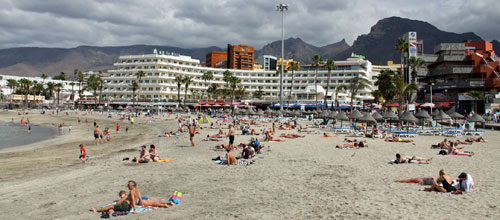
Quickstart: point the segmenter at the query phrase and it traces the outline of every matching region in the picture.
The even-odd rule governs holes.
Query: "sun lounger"
[[[462,134],[459,132],[455,132],[450,131],[443,133],[444,136],[451,137],[462,137]]]
[[[484,135],[484,131],[482,130],[465,130],[464,133],[466,135],[471,135],[482,136],[483,133]]]
[[[348,127],[334,127],[333,130],[334,133],[339,133],[346,134],[351,132],[351,129]]]
[[[418,136],[418,133],[414,132],[396,132],[394,133],[396,137],[414,137]]]

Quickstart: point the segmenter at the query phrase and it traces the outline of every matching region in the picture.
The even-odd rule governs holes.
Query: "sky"
[[[247,44],[259,49],[270,42],[281,39],[281,13],[276,10],[276,5],[283,3],[289,5],[289,10],[285,12],[285,38],[298,37],[307,42],[317,46],[323,46],[345,39],[350,46],[359,35],[369,33],[370,29],[378,20],[388,17],[395,16],[429,22],[442,30],[457,33],[474,32],[485,40],[500,40],[500,3],[496,0],[363,0],[177,0],[0,0],[0,48],[25,47],[57,47],[70,48],[82,45],[99,46],[118,46],[138,44],[173,46],[187,48],[218,46],[223,48],[228,44]]]

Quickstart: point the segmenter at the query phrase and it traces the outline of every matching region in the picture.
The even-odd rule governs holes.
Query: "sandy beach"
[[[184,193],[182,203],[168,209],[162,208],[147,212],[116,217],[118,219],[354,219],[500,219],[500,185],[499,181],[500,132],[487,130],[483,136],[489,142],[464,145],[464,150],[474,152],[475,156],[440,156],[436,150],[429,147],[445,138],[440,136],[421,136],[414,138],[414,143],[389,143],[379,139],[367,139],[368,149],[336,149],[335,144],[341,144],[347,135],[339,135],[334,138],[324,138],[321,134],[325,129],[316,129],[317,133],[306,134],[306,138],[288,139],[284,142],[263,142],[264,148],[255,163],[249,166],[225,166],[216,164],[210,159],[225,154],[213,146],[229,141],[216,142],[200,141],[208,135],[217,133],[217,129],[209,129],[206,123],[195,138],[196,147],[190,147],[189,134],[183,133],[177,137],[157,137],[164,132],[177,129],[177,122],[173,115],[167,121],[165,117],[153,118],[137,117],[133,126],[127,120],[121,121],[115,114],[112,118],[96,113],[87,115],[72,112],[67,116],[61,113],[57,116],[39,114],[34,111],[28,115],[32,123],[44,125],[64,123],[73,127],[71,132],[64,128],[64,134],[33,144],[0,150],[0,195],[1,219],[98,219],[101,215],[88,210],[92,207],[101,207],[118,199],[118,191],[126,189],[127,180],[135,180],[142,195],[155,199],[168,199],[175,190]],[[471,174],[474,179],[476,191],[462,195],[418,191],[425,186],[413,184],[395,183],[394,179],[430,176],[437,178],[440,169],[445,169],[454,180],[462,171]],[[121,158],[138,156],[141,144],[155,144],[161,157],[173,160],[169,162],[136,164]],[[101,128],[111,127],[111,141],[97,146],[93,144],[92,130],[88,131],[85,118],[91,123],[95,119]],[[433,157],[431,164],[411,164],[393,165],[388,163],[396,153],[412,156]],[[16,123],[23,117],[12,111],[8,113],[0,113],[0,120],[8,122],[13,118]],[[90,160],[83,164],[78,160],[80,143],[85,145]],[[243,136],[240,131],[236,131],[236,143],[248,142],[251,136]],[[293,133],[298,134],[297,130],[277,130],[277,136],[282,133]],[[116,134],[114,127],[118,122],[121,126],[120,132]],[[267,123],[254,129],[259,130],[271,124]],[[77,116],[82,118],[82,124],[77,123]],[[131,129],[125,134],[127,124]]]

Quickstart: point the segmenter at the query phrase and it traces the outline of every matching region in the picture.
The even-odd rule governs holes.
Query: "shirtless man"
[[[97,145],[99,144],[100,134],[99,126],[96,125],[94,128],[94,140],[95,138],[94,142],[96,146]]]
[[[229,147],[232,148],[233,148],[234,140],[235,130],[233,125],[231,123],[229,126],[228,136],[229,138]]]
[[[122,196],[123,194],[124,193],[120,192],[121,199],[116,202],[116,205],[112,205],[105,207],[101,209],[96,209],[93,207],[90,209],[94,212],[100,212],[109,211],[111,215],[112,211],[125,211],[125,212],[129,211],[132,206],[134,212],[132,213],[137,214],[136,208],[136,204],[138,203],[142,205],[144,207],[143,201],[141,197],[136,195],[140,195],[140,194],[136,187],[136,182],[132,180],[130,180],[127,185],[130,191],[128,195],[129,196]]]
[[[150,155],[146,148],[146,145],[142,145],[141,150],[141,152],[139,156],[134,158],[133,162],[134,160],[137,163],[148,163],[150,159]]]
[[[193,124],[189,124],[189,128],[188,126],[189,129],[190,139],[192,147],[194,147],[195,146],[194,141],[195,129]]]
[[[323,137],[329,138],[332,137],[337,137],[337,135],[330,135],[326,133],[323,133]]]
[[[135,205],[141,205],[142,207],[146,207],[150,206],[159,207],[169,208],[168,204],[172,206],[175,205],[173,202],[170,202],[162,200],[156,201],[158,200],[152,200],[145,197],[142,197],[140,193],[136,187],[136,185],[135,181],[130,181],[129,180],[129,185],[133,182],[133,189],[131,189],[130,193],[135,199]]]
[[[227,153],[226,154],[226,159],[225,161],[228,166],[231,165],[235,165],[236,163],[236,158],[233,152],[232,151],[231,147],[227,147],[229,148],[226,148]]]

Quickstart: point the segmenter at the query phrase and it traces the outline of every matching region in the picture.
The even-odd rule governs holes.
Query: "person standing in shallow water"
[[[195,146],[194,141],[195,129],[193,124],[189,124],[188,130],[189,128],[190,139],[192,147],[194,147]]]

